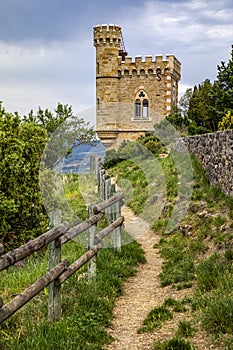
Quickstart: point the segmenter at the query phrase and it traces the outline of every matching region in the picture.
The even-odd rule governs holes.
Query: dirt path
[[[123,294],[116,300],[116,304],[114,310],[114,318],[109,332],[115,339],[110,345],[106,346],[106,350],[140,350],[153,349],[153,345],[156,340],[162,340],[158,332],[138,334],[137,331],[150,310],[155,307],[161,305],[166,298],[171,297],[177,298],[177,294],[179,293],[178,299],[182,297],[180,292],[173,290],[169,287],[161,288],[158,274],[162,271],[162,259],[159,255],[157,249],[153,248],[154,244],[159,242],[160,237],[153,232],[145,221],[134,214],[131,209],[127,207],[122,207],[122,213],[125,217],[125,228],[127,232],[134,236],[141,245],[144,251],[147,262],[139,267],[135,276],[128,279],[124,285]],[[166,338],[171,336],[172,331],[168,329],[166,333]]]
[[[153,346],[156,341],[163,341],[173,337],[178,327],[179,321],[184,318],[189,319],[191,310],[185,313],[180,312],[176,314],[174,318],[165,322],[161,328],[157,329],[152,333],[147,332],[140,334],[137,333],[148,313],[154,308],[162,305],[165,299],[170,297],[180,301],[186,296],[192,295],[192,289],[177,290],[169,286],[161,288],[159,275],[162,270],[163,259],[160,257],[158,249],[153,248],[154,244],[159,242],[160,237],[153,232],[144,220],[136,216],[130,208],[124,206],[122,209],[122,214],[125,218],[125,230],[129,233],[140,243],[145,253],[146,263],[139,266],[135,275],[131,277],[125,282],[123,292],[121,296],[117,298],[114,310],[114,316],[111,328],[108,328],[108,332],[113,336],[114,340],[111,344],[105,346],[105,350],[153,350]],[[190,339],[197,350],[216,350],[219,348],[212,345],[210,339],[206,333],[199,331]]]

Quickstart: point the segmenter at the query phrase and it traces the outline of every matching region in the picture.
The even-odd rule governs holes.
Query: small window
[[[148,97],[145,91],[141,90],[139,90],[137,94],[135,99],[134,118],[137,119],[148,119],[149,117],[149,102]]]

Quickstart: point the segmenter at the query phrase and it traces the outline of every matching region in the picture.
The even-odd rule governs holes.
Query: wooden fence
[[[0,271],[18,262],[32,254],[48,246],[49,264],[49,272],[43,276],[19,294],[6,304],[0,299],[0,323],[6,320],[45,288],[49,286],[48,309],[48,318],[50,322],[54,322],[60,319],[61,315],[61,285],[71,276],[88,262],[88,281],[92,280],[96,274],[96,265],[97,253],[103,246],[103,239],[113,231],[113,247],[119,251],[121,248],[121,230],[124,222],[124,218],[121,214],[121,208],[123,201],[123,193],[115,193],[115,185],[111,184],[111,180],[105,170],[101,168],[100,158],[91,154],[90,172],[95,175],[97,179],[98,190],[101,201],[99,204],[90,204],[88,207],[88,219],[84,222],[77,225],[71,228],[68,222],[60,223],[61,212],[57,211],[50,213],[50,221],[53,228],[33,240],[5,254],[3,247],[0,243]],[[61,261],[61,246],[85,231],[87,231],[88,237],[88,251],[71,264],[67,259]],[[97,227],[97,222],[105,216],[109,225],[98,232]]]

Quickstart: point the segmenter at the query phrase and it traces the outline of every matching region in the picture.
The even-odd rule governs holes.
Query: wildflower
[[[14,264],[22,268],[24,267],[24,265],[23,261],[19,261]]]

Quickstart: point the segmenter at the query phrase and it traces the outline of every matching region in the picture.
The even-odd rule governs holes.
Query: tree
[[[192,96],[192,88],[188,88],[184,94],[181,97],[179,101],[179,110],[182,116],[187,117],[188,111],[189,110],[190,100]]]
[[[59,102],[55,110],[55,114],[50,111],[47,109],[43,110],[40,106],[35,116],[32,109],[29,113],[28,116],[24,116],[24,121],[34,122],[32,123],[38,124],[45,128],[47,131],[48,135],[51,135],[59,125],[60,125],[67,119],[73,116],[72,107],[67,105],[63,105]]]
[[[218,72],[216,81],[214,83],[213,88],[211,92],[211,97],[213,102],[213,107],[212,111],[219,123],[223,117],[229,111],[233,112],[233,44],[232,46],[231,57],[228,62],[229,63],[222,62],[217,67]]]
[[[221,131],[228,129],[233,129],[233,115],[230,110],[229,110],[219,123],[218,126],[218,130]]]
[[[1,218],[0,233],[3,242],[6,247],[12,248],[32,238],[46,230],[48,223],[47,219],[43,210],[43,206],[40,195],[38,177],[39,179],[39,165],[41,156],[47,139],[45,130],[40,126],[30,123],[23,123],[17,113],[13,114],[7,113],[0,102],[0,200],[0,214]]]
[[[74,148],[82,144],[95,144],[96,140],[96,134],[93,128],[85,120],[74,115],[71,106],[65,105],[58,103],[57,107],[55,110],[55,114],[47,109],[45,110],[39,109],[36,115],[34,115],[32,110],[27,117],[24,117],[24,121],[29,121],[39,125],[46,129],[49,140],[46,146],[43,158],[46,168],[54,169],[63,159],[71,154],[73,149]]]
[[[89,128],[87,123],[82,119],[77,118],[73,116],[72,108],[59,104],[55,115],[47,110],[43,112],[41,108],[35,117],[31,111],[28,117],[20,118],[17,112],[16,114],[7,113],[0,102],[0,215],[1,219],[0,232],[1,241],[9,250],[46,231],[48,227],[48,217],[44,203],[41,196],[40,177],[41,171],[50,172],[55,173],[54,168],[70,151],[74,147],[78,144],[91,142],[94,138],[95,134],[93,128]],[[45,165],[48,168],[43,168],[41,164]]]
[[[212,117],[210,109],[212,102],[210,94],[211,88],[212,90],[212,85],[209,79],[206,79],[205,81],[197,86],[195,86],[192,95],[190,99],[189,109],[187,114],[189,119],[195,122],[198,127],[200,126],[208,132],[217,130],[217,124],[216,122]]]

